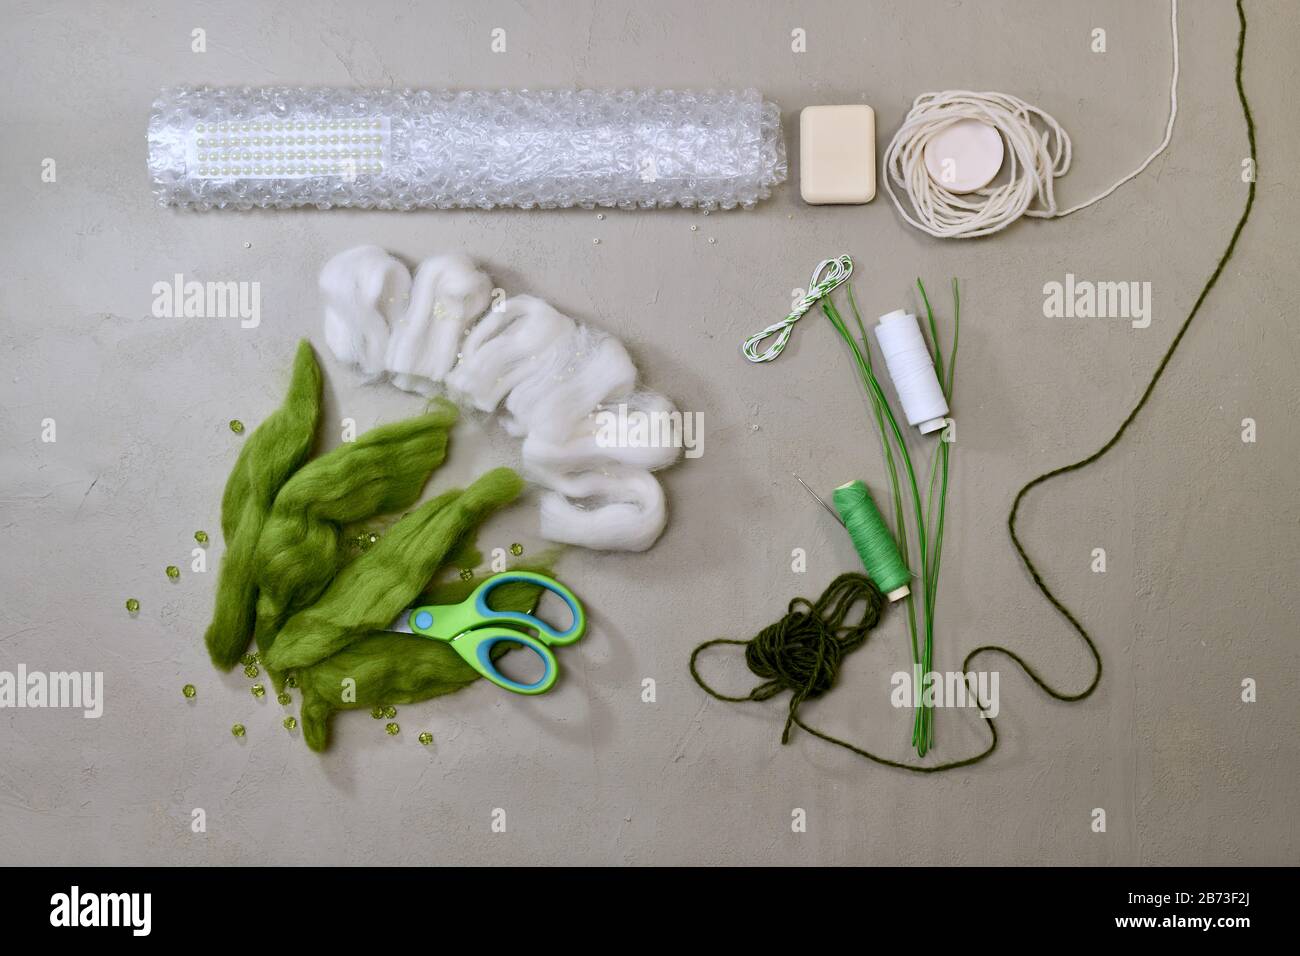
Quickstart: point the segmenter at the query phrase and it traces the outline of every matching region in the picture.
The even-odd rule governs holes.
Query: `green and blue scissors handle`
[[[580,601],[567,587],[547,575],[518,571],[495,575],[476,588],[463,602],[453,605],[428,605],[411,608],[405,617],[403,630],[429,639],[445,641],[475,670],[498,686],[519,694],[536,695],[550,690],[558,676],[558,665],[551,647],[568,645],[580,639],[585,631],[585,612]],[[533,614],[490,608],[487,597],[498,587],[515,582],[535,585],[561,598],[570,610],[571,622],[566,630],[560,630]],[[493,647],[504,642],[522,645],[538,656],[544,664],[544,673],[535,683],[527,684],[513,680],[500,672],[492,657]]]

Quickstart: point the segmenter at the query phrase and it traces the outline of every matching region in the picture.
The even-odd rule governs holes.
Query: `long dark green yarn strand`
[[[1090,683],[1080,692],[1073,694],[1062,692],[1052,687],[1017,653],[1001,645],[982,645],[971,650],[963,661],[962,672],[970,674],[972,661],[980,654],[994,652],[1010,658],[1050,697],[1065,702],[1076,702],[1088,698],[1099,685],[1102,674],[1102,658],[1092,637],[1066,605],[1049,588],[1016,533],[1016,520],[1021,502],[1030,490],[1060,475],[1081,470],[1104,456],[1117,444],[1146,405],[1193,321],[1232,257],[1254,205],[1258,172],[1256,131],[1243,80],[1244,55],[1247,29],[1243,0],[1236,0],[1239,34],[1235,60],[1235,85],[1246,125],[1251,161],[1255,174],[1249,182],[1246,203],[1225,249],[1155,370],[1140,398],[1109,440],[1093,453],[1075,462],[1041,474],[1022,487],[1016,495],[1008,517],[1008,528],[1013,545],[1037,587],[1052,605],[1070,624],[1086,645],[1096,664],[1096,671]],[[990,736],[989,744],[984,750],[968,758],[930,766],[913,765],[881,756],[805,724],[792,706],[783,740],[788,738],[789,727],[793,725],[818,738],[880,765],[920,774],[937,773],[974,765],[988,758],[997,748],[999,740],[995,720],[984,717]],[[701,681],[695,669],[695,657],[703,648],[715,643],[748,643],[712,641],[696,649],[691,660],[692,675],[708,693],[726,700],[748,700],[754,697],[729,698],[716,694]]]
[[[1248,196],[1242,213],[1223,253],[1160,361],[1142,395],[1111,437],[1093,453],[1075,462],[1051,470],[1036,477],[1023,486],[1016,495],[1008,517],[1008,529],[1013,545],[1040,592],[1069,623],[1084,642],[1096,663],[1096,671],[1092,680],[1083,690],[1075,694],[1063,693],[1052,688],[1021,658],[1007,649],[992,644],[977,648],[968,657],[985,651],[999,652],[1013,659],[1050,697],[1069,702],[1083,700],[1094,692],[1102,676],[1102,659],[1093,639],[1075,615],[1046,584],[1040,571],[1028,554],[1016,531],[1016,521],[1021,503],[1029,491],[1057,476],[1078,471],[1099,460],[1115,447],[1146,405],[1193,321],[1232,257],[1254,205],[1258,170],[1255,126],[1243,82],[1243,68],[1247,23],[1242,0],[1237,0],[1239,36],[1235,62],[1235,84],[1246,124],[1253,175],[1248,184]]]

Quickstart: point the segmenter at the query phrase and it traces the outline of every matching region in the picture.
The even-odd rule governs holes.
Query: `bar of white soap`
[[[800,179],[802,199],[809,204],[861,204],[871,201],[876,193],[875,146],[875,111],[868,105],[828,105],[807,107],[802,110],[800,120]]]

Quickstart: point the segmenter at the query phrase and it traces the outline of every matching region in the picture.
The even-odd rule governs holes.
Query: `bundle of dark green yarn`
[[[882,593],[870,579],[859,573],[845,573],[836,578],[814,603],[799,596],[790,601],[785,615],[749,640],[717,639],[707,641],[695,648],[690,659],[690,670],[697,684],[716,699],[735,702],[766,700],[787,690],[791,692],[788,715],[781,741],[787,743],[800,706],[807,700],[821,696],[832,688],[845,656],[862,645],[878,622],[885,602]],[[728,696],[713,689],[698,673],[697,658],[704,649],[723,644],[744,646],[747,668],[763,681],[743,696]]]

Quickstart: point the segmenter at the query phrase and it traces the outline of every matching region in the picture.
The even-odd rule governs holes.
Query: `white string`
[[[1023,216],[1059,219],[1099,202],[1144,171],[1170,144],[1178,110],[1177,93],[1179,73],[1178,0],[1171,0],[1172,61],[1169,116],[1163,140],[1141,165],[1096,196],[1064,210],[1057,210],[1053,181],[1070,170],[1072,151],[1069,135],[1051,115],[1014,96],[995,92],[947,91],[920,95],[886,150],[883,165],[884,188],[905,221],[936,238],[973,238],[998,232]],[[1004,139],[1010,163],[1007,182],[962,195],[949,191],[931,177],[924,163],[924,147],[935,135],[964,118],[980,121],[995,127]],[[905,192],[912,210],[906,209],[894,191],[895,184]],[[1045,129],[1041,130],[1032,123],[1035,117]]]

